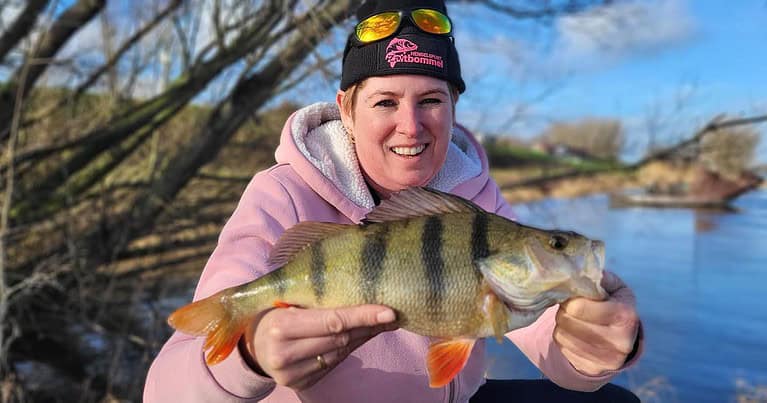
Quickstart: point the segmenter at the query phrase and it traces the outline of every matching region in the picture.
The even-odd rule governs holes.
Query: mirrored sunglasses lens
[[[412,11],[412,18],[421,29],[427,32],[435,34],[445,34],[451,32],[451,23],[447,16],[436,10],[422,9]]]
[[[400,16],[398,12],[388,12],[371,16],[358,24],[356,30],[356,35],[359,41],[363,43],[367,43],[382,39],[392,34],[398,27],[400,20]]]

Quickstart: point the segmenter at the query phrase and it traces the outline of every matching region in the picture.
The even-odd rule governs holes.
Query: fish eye
[[[568,239],[566,237],[559,235],[553,235],[549,240],[549,244],[553,249],[558,250],[562,250],[566,248],[568,243]]]

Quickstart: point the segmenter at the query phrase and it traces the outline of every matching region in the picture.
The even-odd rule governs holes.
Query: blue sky
[[[455,25],[455,36],[468,89],[458,104],[458,121],[477,131],[531,139],[553,122],[595,117],[620,119],[626,131],[628,155],[639,155],[647,144],[649,122],[656,128],[657,137],[668,143],[686,136],[719,113],[743,117],[767,112],[767,0],[626,0],[579,14],[555,19],[546,24],[519,21],[461,1],[450,2],[448,8]],[[337,78],[313,79],[286,96],[299,104],[334,100]],[[99,49],[102,34],[95,20],[69,44],[60,57]],[[109,2],[110,11],[119,31],[129,32],[135,21],[127,2]],[[237,72],[235,67],[213,83],[197,101],[210,102],[230,87]],[[340,52],[353,22],[349,22],[319,49],[323,57]],[[146,96],[162,88],[157,72],[148,71],[139,80],[136,87]],[[767,124],[754,127],[764,134],[756,159],[767,164]],[[49,75],[49,82],[72,81],[66,74]],[[212,33],[202,27],[198,39],[200,47]],[[330,68],[340,71],[340,60]],[[9,72],[0,68],[0,79]]]
[[[648,121],[656,121],[660,135],[668,142],[681,138],[719,113],[740,116],[767,114],[767,2],[755,0],[731,1],[693,0],[653,0],[624,2],[577,16],[558,19],[548,28],[527,24],[514,24],[500,17],[483,18],[484,11],[458,4],[449,9],[457,27],[456,38],[469,89],[459,106],[459,119],[478,129],[494,133],[509,133],[523,137],[533,136],[550,122],[594,116],[620,119],[625,126],[631,148],[641,148],[647,136]],[[767,137],[760,146],[757,159],[767,163]],[[507,117],[520,109],[525,112],[510,121]],[[766,127],[755,127],[764,134]]]

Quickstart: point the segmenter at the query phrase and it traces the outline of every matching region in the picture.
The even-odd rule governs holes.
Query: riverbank
[[[599,173],[583,176],[551,181],[529,186],[518,186],[518,184],[548,173],[541,167],[505,168],[497,168],[491,169],[491,175],[499,185],[505,198],[511,203],[524,203],[533,202],[549,198],[574,198],[593,194],[617,192],[627,189],[652,187],[665,188],[680,184],[688,184],[693,181],[695,173],[695,166],[676,164],[665,162],[653,162],[634,172],[617,171],[605,173]],[[767,183],[763,183],[760,188],[767,188]]]

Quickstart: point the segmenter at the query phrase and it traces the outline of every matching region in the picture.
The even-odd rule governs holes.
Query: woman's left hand
[[[633,350],[639,330],[639,320],[635,305],[635,297],[633,293],[619,277],[605,270],[602,285],[609,295],[606,300],[596,301],[583,298],[573,298],[561,304],[556,317],[556,325],[553,333],[555,342],[559,345],[563,354],[578,371],[586,375],[597,376],[607,371],[619,369],[625,364],[628,356]]]

